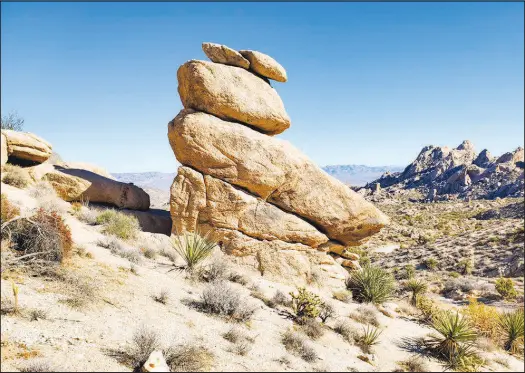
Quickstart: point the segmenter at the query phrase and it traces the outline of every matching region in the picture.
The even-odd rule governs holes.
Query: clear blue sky
[[[1,3],[1,113],[15,110],[26,119],[26,129],[46,138],[65,160],[95,163],[113,172],[176,171],[177,163],[167,141],[167,124],[182,107],[177,92],[176,72],[179,65],[190,59],[206,59],[200,44],[204,41],[222,43],[236,49],[253,49],[268,53],[287,69],[289,82],[273,84],[281,95],[292,121],[292,127],[279,137],[289,140],[319,164],[405,165],[413,160],[423,146],[430,144],[456,146],[466,139],[473,141],[478,151],[487,148],[496,155],[523,145],[524,129],[524,5],[519,3],[44,3]]]

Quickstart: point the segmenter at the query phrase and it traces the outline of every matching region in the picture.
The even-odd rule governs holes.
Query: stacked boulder
[[[358,245],[388,223],[388,218],[371,204],[349,188],[323,171],[290,143],[273,137],[290,127],[290,119],[278,94],[270,84],[269,79],[285,82],[287,78],[285,69],[271,57],[256,51],[237,51],[219,44],[203,43],[203,50],[212,62],[193,60],[184,63],[177,72],[179,94],[184,108],[168,125],[168,138],[177,160],[182,164],[171,187],[170,210],[173,222],[172,233],[177,234],[187,231],[211,232],[224,251],[241,263],[252,265],[263,273],[282,279],[294,279],[310,276],[316,268],[324,269],[330,277],[344,277],[345,272],[339,264],[358,269],[355,254],[351,256],[353,260],[338,257],[345,254],[345,247]]]

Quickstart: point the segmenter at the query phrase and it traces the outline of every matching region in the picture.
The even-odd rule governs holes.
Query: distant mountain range
[[[377,179],[385,172],[398,172],[403,170],[403,167],[391,166],[383,166],[371,167],[363,165],[330,165],[323,168],[327,173],[345,183],[355,186],[363,186],[367,183]],[[141,172],[139,173],[111,173],[115,178],[121,182],[132,183],[143,188],[148,188],[169,191],[171,185],[177,172],[170,173],[156,172]]]

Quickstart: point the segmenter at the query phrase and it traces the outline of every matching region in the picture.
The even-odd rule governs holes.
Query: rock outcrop
[[[379,183],[384,190],[384,196],[406,189],[415,189],[428,196],[433,193],[432,201],[453,198],[466,199],[476,199],[480,198],[489,199],[509,197],[524,197],[524,191],[524,152],[521,147],[512,152],[508,152],[497,158],[494,157],[485,149],[476,156],[473,145],[469,141],[465,141],[455,149],[444,147],[427,146],[423,149],[415,160],[402,172],[386,174],[377,180],[368,184],[365,188],[369,190],[368,194],[372,195],[374,185]],[[372,200],[382,197],[374,194]]]
[[[12,130],[3,130],[1,131],[5,138],[7,145],[7,152],[11,162],[22,163],[26,165],[31,164],[36,164],[44,162],[52,155],[52,145],[45,140],[34,134],[26,132],[20,132]]]
[[[250,68],[250,62],[245,58],[238,52],[224,45],[217,44],[213,43],[203,43],[202,48],[207,57],[213,62],[228,65],[240,67],[246,69]]]
[[[8,157],[7,142],[6,137],[2,132],[0,135],[1,142],[0,143],[0,165],[5,165],[3,164],[7,163]]]
[[[206,44],[202,47],[211,60],[219,63],[192,60],[182,65],[178,71],[179,91],[184,108],[168,125],[168,138],[175,155],[181,165],[171,187],[170,209],[173,234],[197,230],[210,233],[219,243],[224,252],[231,255],[232,260],[255,267],[263,274],[295,282],[313,275],[316,270],[340,281],[346,276],[342,266],[358,269],[357,261],[341,257],[345,246],[360,244],[388,223],[387,217],[359,195],[323,171],[288,142],[272,137],[290,127],[290,120],[278,95],[266,79],[286,81],[286,71],[272,58],[256,51],[239,51],[249,62],[249,68],[231,66],[235,53],[223,46]]]

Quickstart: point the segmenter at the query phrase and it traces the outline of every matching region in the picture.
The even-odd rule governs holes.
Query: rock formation
[[[360,244],[388,223],[387,217],[359,195],[322,170],[288,142],[272,137],[290,127],[290,119],[278,94],[268,83],[267,78],[283,82],[287,80],[286,70],[272,58],[257,51],[236,51],[225,46],[203,43],[203,49],[213,62],[191,60],[182,65],[177,72],[179,92],[184,108],[168,125],[168,138],[177,160],[182,164],[171,188],[170,209],[174,234],[190,231],[211,231],[225,252],[234,256],[234,260],[257,267],[262,273],[294,281],[311,275],[316,268],[326,271],[329,277],[344,279],[344,272],[339,264],[352,268],[358,268],[358,262],[346,258],[336,261],[347,246]],[[249,61],[249,65],[239,63],[241,55]]]
[[[1,142],[0,143],[0,165],[3,165],[7,163],[8,157],[8,153],[6,136],[2,133],[0,135]]]
[[[430,146],[424,147],[416,159],[401,172],[386,174],[377,180],[368,184],[365,188],[371,190],[367,193],[372,194],[374,184],[379,183],[386,193],[394,193],[401,190],[414,189],[421,191],[426,196],[433,194],[432,200],[448,199],[453,196],[462,199],[473,199],[482,198],[489,199],[509,197],[524,197],[524,152],[521,147],[512,152],[508,152],[497,158],[494,157],[485,149],[476,156],[473,145],[469,141],[465,141],[456,148]],[[372,200],[376,198],[375,194]]]
[[[52,153],[52,146],[48,142],[34,134],[26,132],[20,132],[12,130],[2,130],[2,143],[5,137],[7,148],[7,153],[12,162],[21,163],[25,165],[42,163],[50,157]]]

